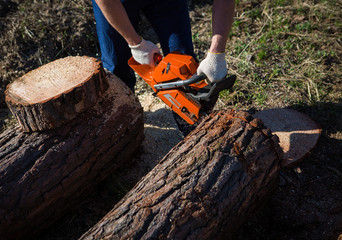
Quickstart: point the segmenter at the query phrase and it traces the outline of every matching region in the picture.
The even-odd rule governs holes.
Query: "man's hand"
[[[198,74],[204,73],[207,77],[209,81],[213,83],[219,81],[224,78],[227,74],[228,68],[227,70],[227,66],[225,58],[225,53],[216,53],[208,52],[207,56],[200,64],[197,70],[197,74],[200,75]]]
[[[137,45],[133,46],[129,45],[130,49],[131,47],[131,52],[133,57],[138,63],[143,64],[147,64],[151,66],[151,67],[155,66],[154,58],[154,54],[158,53],[159,55],[160,53],[160,52],[158,48],[155,44],[150,41],[142,39],[141,43]]]

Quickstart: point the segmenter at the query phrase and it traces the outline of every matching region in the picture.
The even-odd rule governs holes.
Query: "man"
[[[141,64],[153,64],[153,54],[159,51],[156,45],[149,41],[142,39],[137,32],[139,20],[139,11],[143,11],[154,29],[160,41],[164,55],[173,51],[179,51],[194,56],[191,34],[191,29],[186,0],[92,0],[97,29],[98,38],[100,43],[102,60],[105,68],[114,73],[126,83],[132,89],[135,84],[135,79],[134,74],[127,64],[128,59],[133,55],[134,59]],[[225,48],[233,19],[234,9],[234,0],[214,0],[212,14],[212,36],[211,45],[206,57],[200,64],[197,72],[206,74],[209,80],[213,82],[221,80],[227,74],[227,70],[225,58]]]
[[[144,13],[158,36],[164,56],[171,52],[176,51],[195,56],[193,47],[191,29],[188,9],[187,0],[92,0],[97,32],[101,50],[101,59],[105,68],[115,74],[129,86],[133,91],[136,81],[134,71],[128,66],[127,62],[132,55],[135,60],[141,64],[154,64],[154,54],[159,52],[158,47],[153,43],[142,38],[137,32],[139,22],[140,10]],[[227,73],[227,69],[225,57],[225,48],[233,19],[234,9],[234,0],[214,0],[212,12],[212,34],[211,45],[204,60],[198,65],[197,74],[204,73],[211,82],[219,81],[225,77]]]

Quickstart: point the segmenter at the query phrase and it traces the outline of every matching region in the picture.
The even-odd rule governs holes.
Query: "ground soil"
[[[336,100],[313,104],[293,103],[286,106],[307,114],[323,128],[322,134],[315,149],[297,166],[282,170],[278,188],[259,212],[246,223],[234,238],[241,239],[322,239],[330,240],[342,238],[342,178],[342,108],[341,101]],[[6,85],[27,72],[53,60],[70,55],[87,55],[99,58],[99,50],[90,1],[79,0],[71,1],[50,1],[0,0],[0,124],[4,129],[14,122],[4,102],[3,93]],[[80,203],[78,207],[66,214],[36,239],[76,239],[91,227],[112,208],[114,204],[176,144],[182,139],[182,135],[177,128],[170,110],[156,98],[151,95],[151,91],[144,82],[138,81],[136,93],[145,110],[145,140],[134,164],[119,170],[106,180]],[[201,60],[204,56],[210,39],[205,32],[210,32],[210,20],[204,13],[208,12],[209,6],[206,1],[192,1],[190,16],[194,27],[196,27],[198,36],[195,40],[196,52]],[[228,108],[236,106],[252,113],[262,109],[251,101],[227,102],[225,98],[219,98],[217,108]],[[152,30],[146,24],[142,28],[145,37],[157,41]],[[279,107],[278,95],[276,91],[274,96],[267,104],[268,108]],[[326,65],[342,67],[337,57],[326,58]],[[342,87],[336,84],[339,79],[329,78],[329,82],[336,82],[332,88]],[[233,95],[239,95],[239,89],[234,89]],[[277,91],[290,91],[279,86]],[[233,62],[231,69],[236,71],[237,67]],[[249,7],[254,8],[258,3],[253,2]],[[238,9],[240,16],[244,9]],[[332,26],[332,34],[336,31]],[[253,29],[253,22],[249,27]]]

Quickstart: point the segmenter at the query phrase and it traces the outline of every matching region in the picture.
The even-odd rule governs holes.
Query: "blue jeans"
[[[190,22],[187,4],[187,0],[121,0],[122,3],[134,28],[137,30],[140,19],[139,15],[139,11],[143,12],[157,34],[164,55],[174,51],[178,51],[195,57],[193,46]],[[96,22],[96,29],[101,51],[101,59],[104,67],[116,75],[121,79],[133,90],[136,82],[133,70],[129,67],[127,62],[131,56],[131,51],[123,37],[108,23],[95,1],[96,0],[92,0],[94,14]]]

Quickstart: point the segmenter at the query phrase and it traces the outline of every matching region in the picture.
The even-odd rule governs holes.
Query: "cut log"
[[[279,144],[283,151],[284,152],[281,167],[285,167],[289,168],[294,166],[304,159],[305,157],[309,155],[317,143],[320,135],[322,131],[321,127],[306,115],[292,109],[286,109],[276,108],[274,109],[269,109],[258,112],[254,114],[254,117],[261,119],[266,126],[279,138]]]
[[[80,113],[94,105],[103,92],[108,88],[108,84],[101,62],[93,58],[84,56],[82,57],[68,57],[57,60],[42,66],[24,75],[7,86],[5,93],[5,97],[6,103],[20,125],[23,131],[27,132],[50,129],[60,126],[74,118]]]
[[[277,185],[278,175],[280,167],[281,150],[278,144],[278,138],[262,126],[262,122],[258,119],[253,119],[248,113],[230,110],[214,113],[203,121],[195,130],[169,152],[154,169],[149,172],[107,215],[79,239],[202,239],[230,239],[236,231],[264,202]]]
[[[93,107],[88,109],[64,125],[58,128],[41,132],[23,133],[18,126],[3,132],[0,136],[0,239],[26,239],[50,225],[64,213],[79,204],[79,198],[88,192],[97,184],[119,167],[130,162],[138,149],[143,139],[143,112],[140,104],[132,92],[120,81],[120,80],[111,76],[108,89]]]

